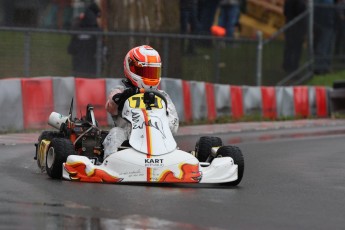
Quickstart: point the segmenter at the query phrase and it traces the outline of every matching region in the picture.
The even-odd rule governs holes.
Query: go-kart
[[[35,158],[40,169],[47,172],[50,177],[56,179],[64,179],[73,181],[114,183],[121,182],[166,183],[224,183],[228,185],[238,185],[242,180],[244,169],[244,160],[241,150],[235,146],[223,146],[220,137],[201,136],[193,151],[184,151],[179,149],[169,127],[167,107],[168,103],[163,94],[157,90],[145,90],[141,89],[139,93],[132,96],[125,100],[122,111],[122,117],[131,123],[131,133],[128,141],[124,142],[117,151],[104,159],[104,150],[102,144],[108,132],[99,128],[94,114],[92,105],[87,105],[86,116],[72,119],[73,98],[68,116],[63,116],[54,112],[50,115],[48,124],[60,131],[43,131],[37,140]]]

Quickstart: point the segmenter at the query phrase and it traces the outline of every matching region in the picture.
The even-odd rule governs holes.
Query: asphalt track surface
[[[95,184],[53,180],[38,171],[36,163],[33,159],[34,147],[33,143],[37,137],[38,133],[0,135],[0,175],[1,179],[0,196],[0,229],[188,229],[330,229],[345,229],[345,120],[324,120],[264,123],[239,123],[226,125],[182,127],[176,139],[181,149],[189,150],[194,148],[195,142],[201,135],[215,135],[221,137],[225,144],[233,144],[240,147],[245,157],[245,170],[243,180],[238,187],[227,187],[216,185],[176,185],[172,184],[160,185],[134,184]]]

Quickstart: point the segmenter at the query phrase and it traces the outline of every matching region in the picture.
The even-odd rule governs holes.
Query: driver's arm
[[[108,112],[109,112],[111,116],[115,116],[118,115],[119,111],[118,110],[118,105],[113,101],[113,97],[117,94],[122,93],[124,89],[120,87],[113,89],[109,94],[108,98],[106,102],[105,107],[107,111]]]
[[[167,106],[168,115],[169,123],[169,127],[172,133],[172,134],[176,134],[178,130],[179,126],[179,119],[177,111],[174,104],[173,103],[170,97],[165,91],[160,91],[163,93],[167,100],[168,105]]]

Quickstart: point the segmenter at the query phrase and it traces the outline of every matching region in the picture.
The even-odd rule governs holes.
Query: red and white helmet
[[[161,78],[161,67],[162,65],[159,53],[154,49],[147,45],[143,45],[134,48],[129,51],[125,57],[124,62],[124,72],[126,77],[131,81],[134,86],[147,89],[152,88],[157,88],[160,82]]]

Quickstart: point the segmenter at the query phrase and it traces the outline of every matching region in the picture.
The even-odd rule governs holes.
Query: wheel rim
[[[55,152],[53,147],[50,147],[47,153],[47,167],[50,168],[51,168],[54,162],[55,156]]]

